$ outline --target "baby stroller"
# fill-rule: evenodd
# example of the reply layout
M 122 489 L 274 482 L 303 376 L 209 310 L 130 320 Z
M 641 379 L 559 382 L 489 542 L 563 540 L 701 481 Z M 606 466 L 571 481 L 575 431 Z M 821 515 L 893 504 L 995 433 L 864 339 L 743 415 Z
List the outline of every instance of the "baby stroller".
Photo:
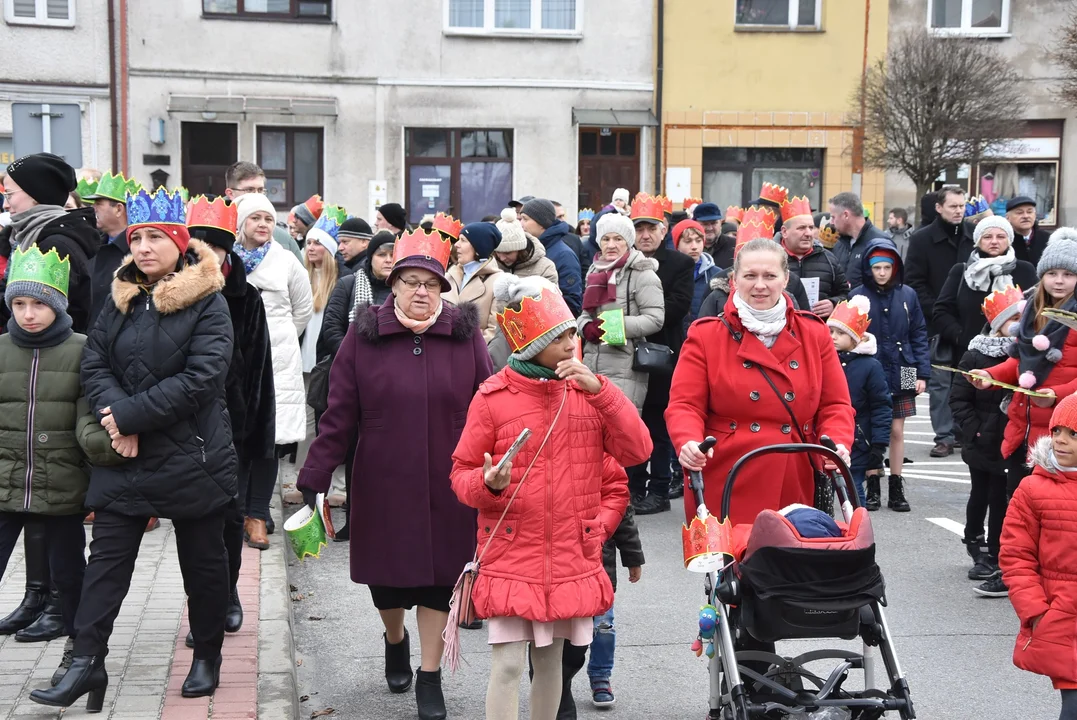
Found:
M 704 502 L 702 473 L 691 472 L 691 485 L 698 506 L 697 517 L 683 529 L 687 569 L 705 574 L 706 605 L 700 611 L 700 634 L 693 649 L 710 657 L 710 718 L 715 720 L 788 719 L 879 720 L 886 711 L 896 711 L 903 720 L 916 718 L 908 686 L 899 663 L 883 609 L 886 603 L 883 578 L 875 561 L 874 537 L 866 510 L 858 506 L 850 472 L 827 437 L 821 445 L 787 444 L 762 447 L 743 456 L 730 470 L 722 497 L 721 524 L 711 515 Z M 769 454 L 812 453 L 830 460 L 840 469 L 829 476 L 846 524 L 842 537 L 803 538 L 785 517 L 771 510 L 763 510 L 751 526 L 730 527 L 728 521 L 733 486 L 747 463 Z M 821 648 L 789 658 L 775 653 L 774 641 L 826 638 L 862 639 L 863 652 Z M 886 688 L 876 688 L 874 648 L 879 650 L 886 672 Z M 824 678 L 805 666 L 820 660 L 836 660 L 839 664 Z M 844 688 L 851 671 L 864 671 L 864 690 Z M 710 436 L 699 448 L 705 453 L 716 443 Z

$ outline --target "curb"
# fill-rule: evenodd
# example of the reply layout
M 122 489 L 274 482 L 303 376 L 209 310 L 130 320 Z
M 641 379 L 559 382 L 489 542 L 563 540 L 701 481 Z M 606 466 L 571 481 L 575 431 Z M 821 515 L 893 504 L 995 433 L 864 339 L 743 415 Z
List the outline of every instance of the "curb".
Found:
M 279 488 L 274 494 L 270 510 L 278 529 L 270 548 L 260 553 L 261 563 L 258 656 L 258 720 L 297 720 L 299 716 L 299 701 L 292 613 L 286 555 L 286 540 L 284 536 L 281 492 Z

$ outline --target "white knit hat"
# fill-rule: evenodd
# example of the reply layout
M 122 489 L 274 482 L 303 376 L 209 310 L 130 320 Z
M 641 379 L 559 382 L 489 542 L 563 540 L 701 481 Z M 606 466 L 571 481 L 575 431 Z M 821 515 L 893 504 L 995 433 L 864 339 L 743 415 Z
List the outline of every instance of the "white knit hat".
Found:
M 501 210 L 501 219 L 496 222 L 496 227 L 501 231 L 502 239 L 494 251 L 505 253 L 527 249 L 528 243 L 525 232 L 519 222 L 514 208 L 509 207 Z
M 624 188 L 617 188 L 614 192 L 612 198 L 613 201 L 620 200 L 624 201 L 626 204 L 630 202 L 630 195 L 628 190 Z
M 239 198 L 237 205 L 237 240 L 242 241 L 243 237 L 243 232 L 247 218 L 254 213 L 260 211 L 268 212 L 275 220 L 277 216 L 275 207 L 266 195 L 259 193 L 247 193 Z
M 992 215 L 983 218 L 976 224 L 973 235 L 975 247 L 979 247 L 980 240 L 984 233 L 989 229 L 998 228 L 1004 230 L 1011 245 L 1014 239 L 1014 231 L 1012 225 L 1005 217 Z
M 632 220 L 625 216 L 618 213 L 610 212 L 601 216 L 597 222 L 595 238 L 599 241 L 607 234 L 612 233 L 619 235 L 625 239 L 629 249 L 634 248 L 636 234 Z

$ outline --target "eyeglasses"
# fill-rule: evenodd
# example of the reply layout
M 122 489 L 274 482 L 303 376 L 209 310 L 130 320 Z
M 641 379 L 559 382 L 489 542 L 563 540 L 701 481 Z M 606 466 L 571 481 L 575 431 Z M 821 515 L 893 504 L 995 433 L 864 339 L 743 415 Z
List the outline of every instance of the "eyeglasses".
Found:
M 266 195 L 268 190 L 264 187 L 258 188 L 230 188 L 236 193 L 252 193 Z
M 26 192 L 22 190 L 19 189 L 8 192 L 4 192 L 0 194 L 5 200 L 8 200 L 17 193 Z
M 432 293 L 440 291 L 441 287 L 440 281 L 436 280 L 427 281 L 423 282 L 412 278 L 400 278 L 400 282 L 404 284 L 410 291 L 416 291 L 420 285 L 424 285 L 428 292 Z

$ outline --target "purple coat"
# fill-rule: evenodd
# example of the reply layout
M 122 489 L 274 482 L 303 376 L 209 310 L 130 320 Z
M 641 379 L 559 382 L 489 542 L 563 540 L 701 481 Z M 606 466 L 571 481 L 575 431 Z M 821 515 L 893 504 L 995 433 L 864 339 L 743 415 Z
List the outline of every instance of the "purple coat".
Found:
M 390 295 L 385 304 L 360 310 L 341 344 L 331 370 L 328 406 L 297 483 L 318 492 L 328 492 L 333 470 L 342 463 L 358 432 L 350 500 L 351 576 L 355 583 L 396 587 L 453 586 L 466 563 L 472 560 L 475 549 L 476 512 L 458 501 L 450 485 L 451 457 L 466 422 L 469 405 L 480 384 L 492 374 L 492 365 L 473 305 L 453 306 L 446 303 L 436 323 L 420 336 L 398 323 Z

